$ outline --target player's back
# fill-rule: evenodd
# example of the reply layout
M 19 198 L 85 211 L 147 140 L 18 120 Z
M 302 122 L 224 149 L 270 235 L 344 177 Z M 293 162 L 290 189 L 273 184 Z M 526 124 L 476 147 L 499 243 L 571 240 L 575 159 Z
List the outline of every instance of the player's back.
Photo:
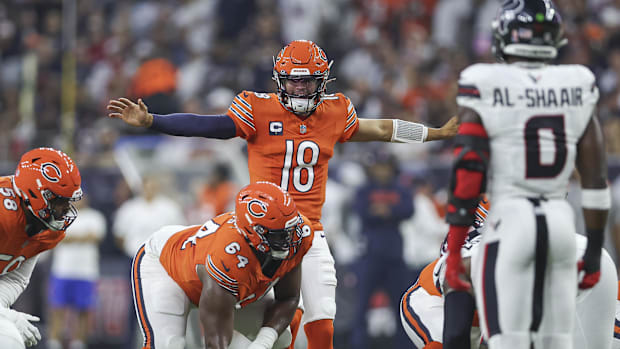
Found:
M 594 75 L 585 67 L 578 65 L 514 64 L 477 64 L 469 67 L 461 73 L 457 101 L 459 106 L 471 108 L 479 114 L 490 140 L 490 171 L 492 180 L 490 190 L 494 199 L 503 196 L 543 196 L 553 198 L 564 198 L 569 178 L 575 166 L 576 146 L 590 120 L 598 98 Z
M 0 198 L 2 202 L 0 209 L 0 256 L 0 276 L 15 269 L 25 260 L 35 256 L 41 252 L 52 248 L 65 237 L 64 231 L 42 230 L 30 237 L 26 231 L 26 215 L 20 204 L 20 199 L 15 194 L 10 176 L 0 177 Z
M 278 184 L 290 193 L 300 211 L 315 223 L 319 221 L 324 200 L 328 170 L 328 161 L 333 156 L 335 143 L 348 141 L 357 128 L 358 123 L 355 109 L 349 99 L 340 93 L 325 96 L 315 111 L 308 117 L 304 119 L 285 109 L 280 103 L 276 94 L 244 91 L 235 97 L 228 112 L 240 131 L 241 135 L 248 143 L 248 164 L 251 182 L 268 181 Z

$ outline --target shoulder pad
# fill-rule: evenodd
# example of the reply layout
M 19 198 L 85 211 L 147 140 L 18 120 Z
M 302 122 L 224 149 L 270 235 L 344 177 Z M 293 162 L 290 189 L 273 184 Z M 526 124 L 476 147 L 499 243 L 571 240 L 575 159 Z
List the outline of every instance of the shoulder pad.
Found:
M 461 72 L 459 80 L 459 85 L 462 80 L 464 84 L 469 82 L 474 83 L 479 83 L 493 77 L 493 68 L 497 64 L 489 64 L 479 63 L 470 66 L 465 69 Z
M 254 92 L 254 94 L 257 98 L 266 99 L 270 99 L 271 97 L 268 93 Z

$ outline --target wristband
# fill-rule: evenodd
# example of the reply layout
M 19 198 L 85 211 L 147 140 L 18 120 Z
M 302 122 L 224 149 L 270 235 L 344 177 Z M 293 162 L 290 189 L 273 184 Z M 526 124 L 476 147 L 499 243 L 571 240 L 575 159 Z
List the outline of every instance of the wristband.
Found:
M 391 142 L 396 143 L 423 143 L 427 138 L 428 132 L 428 128 L 422 124 L 416 123 L 411 122 L 398 119 L 393 119 L 393 130 L 391 140 Z
M 608 210 L 611 206 L 611 192 L 609 187 L 599 189 L 583 189 L 583 187 L 581 191 L 582 201 L 582 207 L 586 209 L 603 210 Z
M 268 348 L 272 348 L 278 337 L 279 336 L 276 330 L 270 327 L 262 327 L 259 331 L 255 339 L 252 344 L 254 345 L 258 345 L 262 346 L 267 349 Z

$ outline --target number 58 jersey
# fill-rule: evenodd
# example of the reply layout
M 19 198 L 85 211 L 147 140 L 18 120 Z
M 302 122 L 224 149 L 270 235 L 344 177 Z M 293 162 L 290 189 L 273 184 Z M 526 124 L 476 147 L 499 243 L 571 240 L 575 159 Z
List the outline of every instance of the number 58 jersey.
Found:
M 489 137 L 490 155 L 491 192 L 494 200 L 501 196 L 522 196 L 543 195 L 549 198 L 565 198 L 569 178 L 575 166 L 576 146 L 591 118 L 598 99 L 598 91 L 593 73 L 582 65 L 548 65 L 537 63 L 516 63 L 512 64 L 475 64 L 465 69 L 460 75 L 457 102 L 460 107 L 467 107 L 477 112 Z

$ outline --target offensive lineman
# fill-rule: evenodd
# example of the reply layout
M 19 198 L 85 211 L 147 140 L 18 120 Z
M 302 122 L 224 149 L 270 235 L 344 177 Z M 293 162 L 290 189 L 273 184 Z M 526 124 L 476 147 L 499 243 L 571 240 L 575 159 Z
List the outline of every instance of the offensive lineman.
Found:
M 50 148 L 38 148 L 29 151 L 22 155 L 14 175 L 0 177 L 0 255 L 0 348 L 13 349 L 36 345 L 41 338 L 39 331 L 30 321 L 39 321 L 38 317 L 16 311 L 10 308 L 27 286 L 40 253 L 53 248 L 65 237 L 65 231 L 77 216 L 77 210 L 73 207 L 72 202 L 80 200 L 82 196 L 80 172 L 74 162 L 63 152 Z
M 181 349 L 185 347 L 185 330 L 190 304 L 197 305 L 207 348 L 222 349 L 259 349 L 284 348 L 290 345 L 291 335 L 283 335 L 295 313 L 299 299 L 301 280 L 301 260 L 312 244 L 313 232 L 308 220 L 299 213 L 291 196 L 275 184 L 268 182 L 255 182 L 241 189 L 236 198 L 235 211 L 220 215 L 199 226 L 165 226 L 153 234 L 138 251 L 133 262 L 132 275 L 135 309 L 144 338 L 144 348 Z M 275 298 L 263 298 L 273 287 Z M 235 315 L 235 307 L 241 310 Z
M 284 47 L 274 59 L 273 77 L 277 85 L 277 93 L 262 93 L 243 91 L 235 97 L 226 115 L 205 115 L 183 114 L 158 115 L 149 113 L 146 105 L 140 99 L 137 104 L 125 98 L 110 101 L 107 107 L 110 117 L 119 118 L 131 126 L 146 127 L 171 135 L 227 139 L 240 136 L 248 142 L 248 162 L 251 182 L 262 180 L 277 183 L 294 198 L 301 212 L 309 218 L 317 232 L 311 249 L 303 261 L 302 297 L 305 309 L 304 320 L 309 349 L 333 349 L 333 321 L 336 311 L 335 295 L 336 277 L 333 258 L 327 244 L 320 220 L 324 200 L 329 160 L 332 156 L 336 142 L 359 141 L 373 141 L 414 143 L 451 138 L 457 131 L 456 119 L 452 118 L 440 129 L 428 128 L 420 124 L 394 119 L 358 119 L 354 106 L 342 93 L 326 94 L 331 63 L 322 49 L 312 41 L 296 40 Z M 290 326 L 295 337 L 301 316 L 299 311 Z
M 463 272 L 460 251 L 473 215 L 479 193 L 485 190 L 486 172 L 491 172 L 490 199 L 493 203 L 483 237 L 481 256 L 472 268 L 482 332 L 491 349 L 503 348 L 526 349 L 572 349 L 572 330 L 574 325 L 576 285 L 583 289 L 592 288 L 599 280 L 603 233 L 610 201 L 604 143 L 600 125 L 594 111 L 598 96 L 594 75 L 586 68 L 578 65 L 549 65 L 564 41 L 560 15 L 551 0 L 515 0 L 504 2 L 497 19 L 493 24 L 494 52 L 503 63 L 493 64 L 476 64 L 465 69 L 460 76 L 458 97 L 460 125 L 456 143 L 454 168 L 447 217 L 450 227 L 445 279 L 454 290 L 467 290 L 471 285 L 462 279 Z M 588 238 L 587 247 L 579 263 L 583 276 L 578 283 L 577 265 L 573 262 L 576 251 L 573 212 L 565 199 L 568 179 L 576 165 L 581 177 L 582 202 Z

